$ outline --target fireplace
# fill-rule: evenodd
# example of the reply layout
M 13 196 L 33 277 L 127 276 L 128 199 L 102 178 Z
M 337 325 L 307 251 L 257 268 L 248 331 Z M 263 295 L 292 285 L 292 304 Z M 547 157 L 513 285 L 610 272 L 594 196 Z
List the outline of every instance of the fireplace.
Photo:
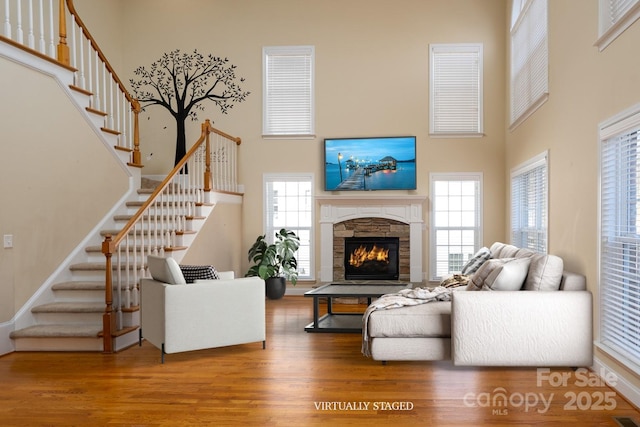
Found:
M 424 223 L 422 212 L 422 207 L 427 197 L 416 195 L 355 195 L 348 197 L 339 194 L 316 196 L 316 200 L 320 203 L 320 234 L 321 238 L 320 277 L 321 282 L 328 282 L 344 280 L 344 237 L 384 236 L 391 237 L 400 237 L 400 265 L 399 280 L 405 280 L 415 283 L 423 283 L 423 245 Z M 360 221 L 366 218 L 391 222 L 387 235 L 376 228 L 374 235 L 372 227 L 367 226 L 360 230 L 344 226 L 353 221 Z
M 344 240 L 345 244 L 344 257 L 345 280 L 398 280 L 399 276 L 399 237 L 346 237 Z

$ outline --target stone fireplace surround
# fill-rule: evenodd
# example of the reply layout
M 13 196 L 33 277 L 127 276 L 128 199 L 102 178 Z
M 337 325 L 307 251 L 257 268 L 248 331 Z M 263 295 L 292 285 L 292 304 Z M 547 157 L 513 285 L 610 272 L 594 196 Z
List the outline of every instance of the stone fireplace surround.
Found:
M 366 218 L 379 218 L 407 224 L 409 229 L 409 282 L 414 283 L 422 283 L 423 279 L 422 252 L 423 245 L 424 223 L 422 208 L 426 196 L 401 195 L 359 196 L 330 195 L 328 196 L 317 196 L 316 199 L 320 205 L 320 234 L 321 238 L 320 259 L 320 282 L 335 282 L 334 273 L 334 225 L 350 220 Z

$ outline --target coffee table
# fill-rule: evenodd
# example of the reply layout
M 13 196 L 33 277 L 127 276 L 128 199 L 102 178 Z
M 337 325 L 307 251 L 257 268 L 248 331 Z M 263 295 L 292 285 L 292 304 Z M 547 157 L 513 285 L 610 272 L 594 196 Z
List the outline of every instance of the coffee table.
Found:
M 305 331 L 310 332 L 362 333 L 362 317 L 363 313 L 355 313 L 351 312 L 347 313 L 334 312 L 332 305 L 332 298 L 341 297 L 357 297 L 361 298 L 366 297 L 369 305 L 371 302 L 372 298 L 377 298 L 385 294 L 396 293 L 403 289 L 412 286 L 408 283 L 388 284 L 357 284 L 329 283 L 313 290 L 306 292 L 304 296 L 313 298 L 313 322 L 305 327 Z M 319 301 L 322 297 L 327 299 L 327 313 L 319 318 Z

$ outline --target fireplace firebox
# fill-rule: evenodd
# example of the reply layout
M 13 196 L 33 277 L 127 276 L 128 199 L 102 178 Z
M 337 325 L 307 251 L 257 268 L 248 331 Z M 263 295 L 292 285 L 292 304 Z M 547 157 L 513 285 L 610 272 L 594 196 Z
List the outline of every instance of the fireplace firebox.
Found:
M 398 280 L 399 276 L 399 237 L 347 237 L 345 240 L 344 263 L 346 280 Z

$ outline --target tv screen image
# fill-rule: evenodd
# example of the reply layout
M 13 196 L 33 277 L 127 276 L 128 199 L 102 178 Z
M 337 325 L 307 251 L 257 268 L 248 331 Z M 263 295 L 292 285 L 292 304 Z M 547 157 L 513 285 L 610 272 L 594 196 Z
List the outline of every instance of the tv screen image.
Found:
M 416 136 L 411 136 L 397 137 L 339 138 L 325 138 L 324 143 L 325 165 L 325 191 L 380 190 L 416 190 Z

